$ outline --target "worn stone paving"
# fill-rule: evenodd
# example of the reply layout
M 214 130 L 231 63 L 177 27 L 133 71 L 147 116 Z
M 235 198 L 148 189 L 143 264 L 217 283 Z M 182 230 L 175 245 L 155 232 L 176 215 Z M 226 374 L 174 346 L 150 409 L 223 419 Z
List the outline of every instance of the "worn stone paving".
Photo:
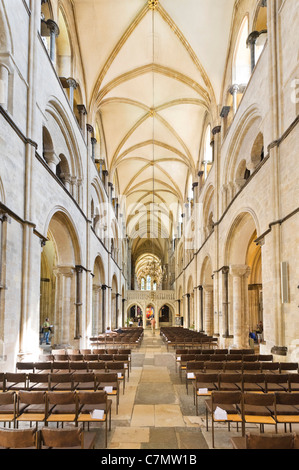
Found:
M 158 331 L 154 335 L 150 330 L 146 330 L 141 346 L 132 353 L 132 369 L 129 380 L 126 384 L 125 394 L 120 396 L 119 414 L 112 414 L 112 429 L 109 434 L 108 449 L 194 449 L 210 449 L 211 439 L 210 432 L 205 431 L 205 414 L 204 401 L 200 406 L 200 416 L 196 415 L 191 385 L 187 394 L 185 382 L 181 381 L 175 366 L 175 356 L 174 351 L 168 351 Z M 231 448 L 230 439 L 234 434 L 234 430 L 227 434 L 227 429 L 219 430 L 217 446 L 221 448 Z M 103 446 L 103 434 L 99 430 L 97 445 L 98 449 Z

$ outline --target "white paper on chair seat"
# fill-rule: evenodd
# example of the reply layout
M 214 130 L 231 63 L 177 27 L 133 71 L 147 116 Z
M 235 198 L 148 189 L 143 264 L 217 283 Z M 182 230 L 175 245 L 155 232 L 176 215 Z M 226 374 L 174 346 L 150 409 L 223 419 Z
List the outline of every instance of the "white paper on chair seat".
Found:
M 113 391 L 113 386 L 105 386 L 104 388 L 104 392 L 105 391 L 108 393 L 112 393 Z
M 181 357 L 177 357 L 177 361 L 181 361 Z
M 199 394 L 208 394 L 208 388 L 199 388 L 198 390 Z
M 191 373 L 187 373 L 187 378 L 190 379 L 194 379 L 195 377 L 195 375 L 192 371 Z
M 217 420 L 227 420 L 227 412 L 219 407 L 216 407 L 215 411 L 214 412 L 214 418 Z
M 122 378 L 122 373 L 120 372 L 117 373 L 118 377 L 118 378 Z
M 98 410 L 97 409 L 93 410 L 90 414 L 92 419 L 103 419 L 104 415 L 104 410 Z

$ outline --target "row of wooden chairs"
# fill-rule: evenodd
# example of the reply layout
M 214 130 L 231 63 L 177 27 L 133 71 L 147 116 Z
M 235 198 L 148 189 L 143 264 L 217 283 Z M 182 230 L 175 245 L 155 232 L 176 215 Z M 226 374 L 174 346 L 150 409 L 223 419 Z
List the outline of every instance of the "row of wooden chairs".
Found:
M 294 433 L 296 432 L 282 434 L 268 433 L 261 434 L 252 432 L 248 432 L 242 437 L 235 437 L 231 438 L 232 448 L 238 450 L 245 450 L 249 449 L 254 450 L 284 450 L 299 449 L 299 433 Z
M 71 424 L 77 427 L 82 426 L 83 430 L 88 423 L 88 431 L 90 423 L 105 423 L 105 445 L 107 448 L 108 429 L 111 430 L 111 408 L 112 402 L 105 390 L 89 391 L 65 391 L 58 393 L 51 391 L 30 391 L 20 390 L 18 393 L 14 392 L 5 392 L 0 395 L 1 422 L 12 424 L 14 428 L 18 428 L 19 424 L 26 422 L 31 424 L 34 423 L 37 430 L 39 422 L 46 426 L 56 423 L 58 429 L 60 422 L 63 429 L 64 424 Z
M 176 356 L 177 357 L 182 355 L 195 354 L 226 355 L 230 355 L 230 356 L 234 355 L 241 356 L 247 355 L 254 356 L 259 356 L 260 354 L 259 353 L 255 353 L 254 350 L 250 349 L 243 349 L 213 348 L 209 349 L 203 348 L 205 349 L 199 348 L 176 348 L 175 352 Z M 266 356 L 271 356 L 271 360 L 273 360 L 273 355 L 268 355 Z
M 236 391 L 258 393 L 269 393 L 278 392 L 299 393 L 299 374 L 270 374 L 256 373 L 252 374 L 248 373 L 196 373 L 194 379 L 192 380 L 193 388 L 194 403 L 196 408 L 196 415 L 198 415 L 198 407 L 200 398 L 208 396 L 215 391 L 226 391 L 224 392 Z
M 74 370 L 82 369 L 83 370 L 91 370 L 97 367 L 98 363 L 109 366 L 109 364 L 123 362 L 128 373 L 128 379 L 129 377 L 129 372 L 131 368 L 131 364 L 130 357 L 124 354 L 112 355 L 104 354 L 106 355 L 99 355 L 95 354 L 90 356 L 86 355 L 83 359 L 77 359 L 73 360 L 73 357 L 63 356 L 58 356 L 52 360 L 31 362 L 27 361 L 17 362 L 16 365 L 16 371 L 22 370 L 29 371 L 33 371 L 33 372 L 38 370 L 49 369 L 53 370 L 59 368 Z M 104 366 L 100 368 L 105 368 Z
M 275 433 L 278 433 L 278 425 L 283 424 L 285 433 L 287 429 L 287 424 L 292 430 L 292 424 L 298 424 L 299 420 L 299 393 L 278 392 L 270 393 L 259 393 L 236 391 L 213 391 L 209 398 L 205 399 L 206 421 L 206 430 L 209 431 L 209 417 L 211 420 L 212 426 L 212 447 L 215 448 L 215 423 L 227 423 L 229 430 L 232 423 L 237 424 L 237 431 L 240 424 L 243 438 L 246 433 L 246 425 L 258 425 L 260 429 L 260 433 L 264 433 L 266 424 L 274 427 Z
M 52 349 L 51 354 L 51 356 L 60 355 L 58 356 L 65 355 L 72 357 L 78 355 L 90 355 L 94 353 L 103 354 L 127 354 L 131 356 L 132 349 L 128 348 L 121 348 L 117 347 L 113 348 L 108 348 L 104 347 L 97 350 L 95 348 L 81 349 Z
M 0 429 L 0 449 L 48 449 L 46 450 L 55 449 L 94 449 L 95 447 L 96 432 L 86 432 L 81 428 L 73 428 L 69 427 L 63 429 L 44 427 L 38 431 L 37 428 L 21 429 Z
M 215 355 L 207 354 L 188 354 L 176 357 L 176 372 L 179 365 L 179 371 L 181 377 L 181 372 L 186 369 L 186 364 L 194 362 L 205 362 L 213 364 L 215 363 L 218 369 L 229 367 L 229 363 L 239 363 L 238 367 L 242 365 L 243 362 L 256 364 L 261 363 L 273 363 L 273 357 L 270 355 L 229 355 L 225 355 L 219 354 Z M 294 365 L 296 364 L 297 367 L 295 367 L 298 371 L 298 364 L 299 363 L 292 363 L 292 371 L 294 368 Z M 274 369 L 279 368 L 279 366 L 269 366 Z M 253 366 L 253 368 L 258 368 L 257 366 Z M 275 364 L 281 364 L 276 362 L 275 362 Z
M 47 391 L 58 391 L 79 390 L 83 389 L 94 390 L 102 389 L 106 387 L 113 387 L 111 394 L 117 396 L 117 407 L 119 400 L 119 394 L 120 384 L 123 383 L 123 395 L 125 392 L 125 374 L 123 369 L 116 370 L 110 369 L 108 370 L 96 370 L 92 372 L 64 372 L 60 370 L 55 372 L 25 373 L 4 373 L 0 374 L 0 381 L 3 393 L 9 391 L 32 390 Z
M 189 361 L 184 364 L 181 370 L 185 371 L 187 377 L 188 374 L 193 373 L 197 371 L 207 371 L 232 372 L 232 371 L 239 372 L 259 373 L 270 372 L 276 374 L 290 373 L 291 372 L 294 374 L 298 374 L 298 363 L 287 363 L 260 361 L 253 362 L 241 361 L 229 361 L 225 362 L 221 361 L 213 361 L 209 360 L 207 361 Z

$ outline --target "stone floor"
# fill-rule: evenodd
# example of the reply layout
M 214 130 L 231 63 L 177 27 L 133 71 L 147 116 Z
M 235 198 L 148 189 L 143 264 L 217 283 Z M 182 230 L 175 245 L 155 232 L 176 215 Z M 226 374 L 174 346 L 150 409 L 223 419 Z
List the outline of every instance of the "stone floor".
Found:
M 180 378 L 175 366 L 175 354 L 173 349 L 168 351 L 158 331 L 154 334 L 149 330 L 145 330 L 144 338 L 140 347 L 132 353 L 132 369 L 129 380 L 126 384 L 125 393 L 120 396 L 119 413 L 116 415 L 114 406 L 112 416 L 112 428 L 108 438 L 108 449 L 170 449 L 174 450 L 191 449 L 211 449 L 211 431 L 206 431 L 204 397 L 199 408 L 199 416 L 196 415 L 191 386 L 187 395 L 185 381 L 181 382 Z M 228 432 L 226 424 L 219 424 L 216 429 L 215 447 L 219 449 L 232 449 L 230 438 L 241 434 L 234 428 Z M 103 432 L 99 431 L 96 448 L 103 448 Z

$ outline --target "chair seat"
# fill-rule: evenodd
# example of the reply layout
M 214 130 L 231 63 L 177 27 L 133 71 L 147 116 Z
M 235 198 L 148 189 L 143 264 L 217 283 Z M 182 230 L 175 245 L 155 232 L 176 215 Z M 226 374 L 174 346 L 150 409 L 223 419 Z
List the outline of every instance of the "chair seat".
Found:
M 21 421 L 21 422 L 25 421 L 40 422 L 44 421 L 45 419 L 45 413 L 24 413 L 17 417 L 17 421 Z

